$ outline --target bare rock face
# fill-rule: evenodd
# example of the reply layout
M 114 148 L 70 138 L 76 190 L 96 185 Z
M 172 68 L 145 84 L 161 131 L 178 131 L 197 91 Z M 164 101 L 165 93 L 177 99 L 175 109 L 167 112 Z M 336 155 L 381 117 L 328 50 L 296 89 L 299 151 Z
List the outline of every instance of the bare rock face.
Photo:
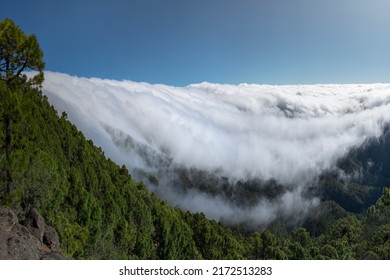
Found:
M 15 224 L 18 224 L 18 220 L 16 214 L 10 209 L 8 207 L 0 206 L 0 228 L 2 231 L 3 232 L 7 232 L 11 231 Z
M 39 239 L 40 242 L 44 244 L 50 249 L 55 252 L 60 252 L 60 246 L 59 237 L 56 230 L 52 227 L 45 224 L 44 218 L 41 215 L 36 208 L 32 208 L 25 219 L 24 224 L 33 236 Z
M 54 252 L 59 252 L 60 250 L 60 244 L 59 237 L 57 232 L 53 227 L 49 226 L 46 225 L 45 230 L 43 237 L 43 243 Z
M 47 225 L 46 224 L 43 218 L 35 208 L 30 211 L 25 220 L 23 225 L 19 224 L 16 214 L 9 208 L 4 206 L 0 206 L 0 259 L 12 259 L 16 260 L 39 259 L 46 259 L 44 260 L 54 259 L 58 260 L 71 259 L 60 252 L 60 244 L 58 235 L 55 229 Z
M 41 215 L 37 210 L 36 208 L 32 208 L 28 214 L 23 224 L 25 225 L 32 235 L 36 237 L 41 242 L 43 242 L 43 238 L 45 231 L 46 224 L 45 223 L 44 219 Z

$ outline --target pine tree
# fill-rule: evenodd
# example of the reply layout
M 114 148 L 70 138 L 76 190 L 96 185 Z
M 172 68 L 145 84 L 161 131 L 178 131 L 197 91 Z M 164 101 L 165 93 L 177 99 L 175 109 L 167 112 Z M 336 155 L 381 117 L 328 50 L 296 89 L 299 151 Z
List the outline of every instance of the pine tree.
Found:
M 12 86 L 16 82 L 21 81 L 26 82 L 30 85 L 35 85 L 39 86 L 42 84 L 44 77 L 43 71 L 45 64 L 43 60 L 43 54 L 35 34 L 27 35 L 10 19 L 5 19 L 0 22 L 0 79 L 7 82 L 8 86 Z M 36 75 L 28 79 L 26 75 L 22 73 L 29 69 L 39 72 Z

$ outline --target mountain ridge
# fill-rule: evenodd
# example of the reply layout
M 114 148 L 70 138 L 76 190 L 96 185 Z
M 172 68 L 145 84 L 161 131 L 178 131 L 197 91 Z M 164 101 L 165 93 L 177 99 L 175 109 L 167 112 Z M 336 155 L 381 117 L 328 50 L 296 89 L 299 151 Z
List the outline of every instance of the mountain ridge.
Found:
M 293 259 L 388 258 L 386 247 L 388 243 L 384 240 L 388 227 L 389 191 L 385 189 L 380 199 L 365 212 L 362 219 L 339 208 L 335 203 L 322 204 L 306 223 L 313 232 L 303 228 L 287 229 L 277 220 L 270 224 L 268 229 L 260 228 L 248 231 L 238 225 L 228 228 L 220 222 L 209 220 L 201 213 L 192 213 L 172 207 L 149 192 L 144 183 L 133 180 L 126 166 L 119 166 L 105 156 L 103 150 L 97 147 L 89 140 L 68 120 L 66 112 L 59 115 L 40 90 L 21 85 L 11 91 L 5 83 L 0 82 L 1 101 L 0 106 L 0 171 L 0 203 L 14 208 L 20 220 L 24 220 L 31 209 L 38 208 L 49 224 L 58 230 L 62 251 L 76 259 L 257 259 Z
M 248 196 L 243 185 L 256 188 L 266 185 L 283 187 L 283 195 L 277 204 L 264 200 L 263 205 L 270 203 L 275 212 L 300 213 L 316 201 L 307 196 L 321 174 L 335 168 L 339 159 L 347 155 L 349 151 L 364 144 L 367 139 L 380 137 L 384 126 L 389 122 L 389 84 L 361 85 L 305 86 L 278 86 L 245 85 L 240 86 L 211 84 L 188 87 L 175 87 L 109 80 L 81 79 L 67 75 L 48 73 L 42 90 L 58 111 L 68 111 L 69 119 L 100 147 L 119 165 L 124 164 L 136 178 L 147 182 L 150 189 L 158 193 L 170 203 L 195 212 L 201 211 L 211 218 L 228 220 L 236 217 L 235 212 L 223 203 L 228 197 L 236 206 L 243 202 L 240 196 L 252 198 L 250 191 Z M 268 217 L 262 220 L 258 218 L 256 223 L 268 223 Z M 249 217 L 254 212 L 245 212 L 241 217 Z M 193 178 L 197 186 L 188 181 L 186 177 Z M 211 199 L 215 194 L 219 195 L 218 201 Z M 204 207 L 199 205 L 218 205 L 218 207 Z M 259 196 L 256 201 L 261 209 L 261 204 Z M 182 195 L 189 188 L 188 197 Z M 212 196 L 201 190 L 211 191 Z M 207 185 L 207 180 L 215 182 Z M 197 198 L 203 202 L 196 204 Z

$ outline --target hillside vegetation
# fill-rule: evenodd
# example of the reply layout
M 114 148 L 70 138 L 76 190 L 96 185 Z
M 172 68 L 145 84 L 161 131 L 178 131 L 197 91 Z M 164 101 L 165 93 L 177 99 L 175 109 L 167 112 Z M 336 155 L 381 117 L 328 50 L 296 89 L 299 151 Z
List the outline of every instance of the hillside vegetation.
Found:
M 42 93 L 40 87 L 43 80 L 43 56 L 35 35 L 26 36 L 11 20 L 7 19 L 0 23 L 0 204 L 12 208 L 20 221 L 24 220 L 31 209 L 36 207 L 48 224 L 56 229 L 59 235 L 62 252 L 76 259 L 379 259 L 390 259 L 390 190 L 382 187 L 389 182 L 389 141 L 385 138 L 364 150 L 352 151 L 340 164 L 347 175 L 361 169 L 362 179 L 354 183 L 342 182 L 337 176 L 330 173 L 323 176 L 311 194 L 322 198 L 323 202 L 311 212 L 299 228 L 286 227 L 284 221 L 276 221 L 266 229 L 253 225 L 227 227 L 223 223 L 207 219 L 204 214 L 187 212 L 169 205 L 149 191 L 145 183 L 134 180 L 125 166 L 119 166 L 105 156 L 103 151 L 89 140 L 68 120 L 65 111 L 60 116 Z M 212 177 L 205 178 L 202 172 L 195 170 L 194 174 L 203 180 L 194 180 L 188 187 L 202 187 L 209 192 L 218 191 Z M 254 196 L 257 182 L 239 184 L 235 187 L 241 195 L 238 204 Z M 271 182 L 266 190 L 260 189 L 266 197 L 277 197 L 279 188 L 278 184 Z M 23 73 L 26 68 L 38 71 L 36 76 L 30 79 Z M 193 175 L 179 169 L 184 181 Z M 365 166 L 367 156 L 374 159 L 374 165 Z
M 386 188 L 381 198 L 362 216 L 348 213 L 334 202 L 323 203 L 306 222 L 308 229 L 298 228 L 288 233 L 283 230 L 278 233 L 265 230 L 253 233 L 241 233 L 214 221 L 209 221 L 202 213 L 194 214 L 172 207 L 149 192 L 144 183 L 134 181 L 124 166 L 120 167 L 104 156 L 104 152 L 84 137 L 82 133 L 68 121 L 65 113 L 60 117 L 39 89 L 32 88 L 22 83 L 12 90 L 4 82 L 0 82 L 0 202 L 16 210 L 21 221 L 32 207 L 37 207 L 50 225 L 54 226 L 59 233 L 63 251 L 74 258 L 83 259 L 251 259 L 292 259 L 329 258 L 333 259 L 390 258 L 390 191 Z

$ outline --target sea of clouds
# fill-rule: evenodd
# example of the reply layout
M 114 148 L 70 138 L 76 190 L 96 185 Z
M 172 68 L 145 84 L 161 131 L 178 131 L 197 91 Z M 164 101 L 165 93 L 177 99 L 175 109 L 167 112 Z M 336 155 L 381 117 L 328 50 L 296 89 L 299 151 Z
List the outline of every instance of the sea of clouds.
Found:
M 220 199 L 193 190 L 184 197 L 170 192 L 169 182 L 164 181 L 166 185 L 161 195 L 173 204 L 194 211 L 202 211 L 211 218 L 241 221 L 246 218 L 258 223 L 267 223 L 281 215 L 295 213 L 300 216 L 317 203 L 316 199 L 306 199 L 301 197 L 306 185 L 324 171 L 330 168 L 353 147 L 359 146 L 369 139 L 379 137 L 390 120 L 390 84 L 310 85 L 293 85 L 279 86 L 248 84 L 233 85 L 204 83 L 180 87 L 156 84 L 74 77 L 60 73 L 46 72 L 43 91 L 59 113 L 66 111 L 70 120 L 89 138 L 97 145 L 102 147 L 106 155 L 119 164 L 125 164 L 130 170 L 141 169 L 151 173 L 163 165 L 169 165 L 215 171 L 222 176 L 237 180 L 259 178 L 263 180 L 276 179 L 279 183 L 297 186 L 292 190 L 286 192 L 277 204 L 264 200 L 251 210 L 229 205 Z

